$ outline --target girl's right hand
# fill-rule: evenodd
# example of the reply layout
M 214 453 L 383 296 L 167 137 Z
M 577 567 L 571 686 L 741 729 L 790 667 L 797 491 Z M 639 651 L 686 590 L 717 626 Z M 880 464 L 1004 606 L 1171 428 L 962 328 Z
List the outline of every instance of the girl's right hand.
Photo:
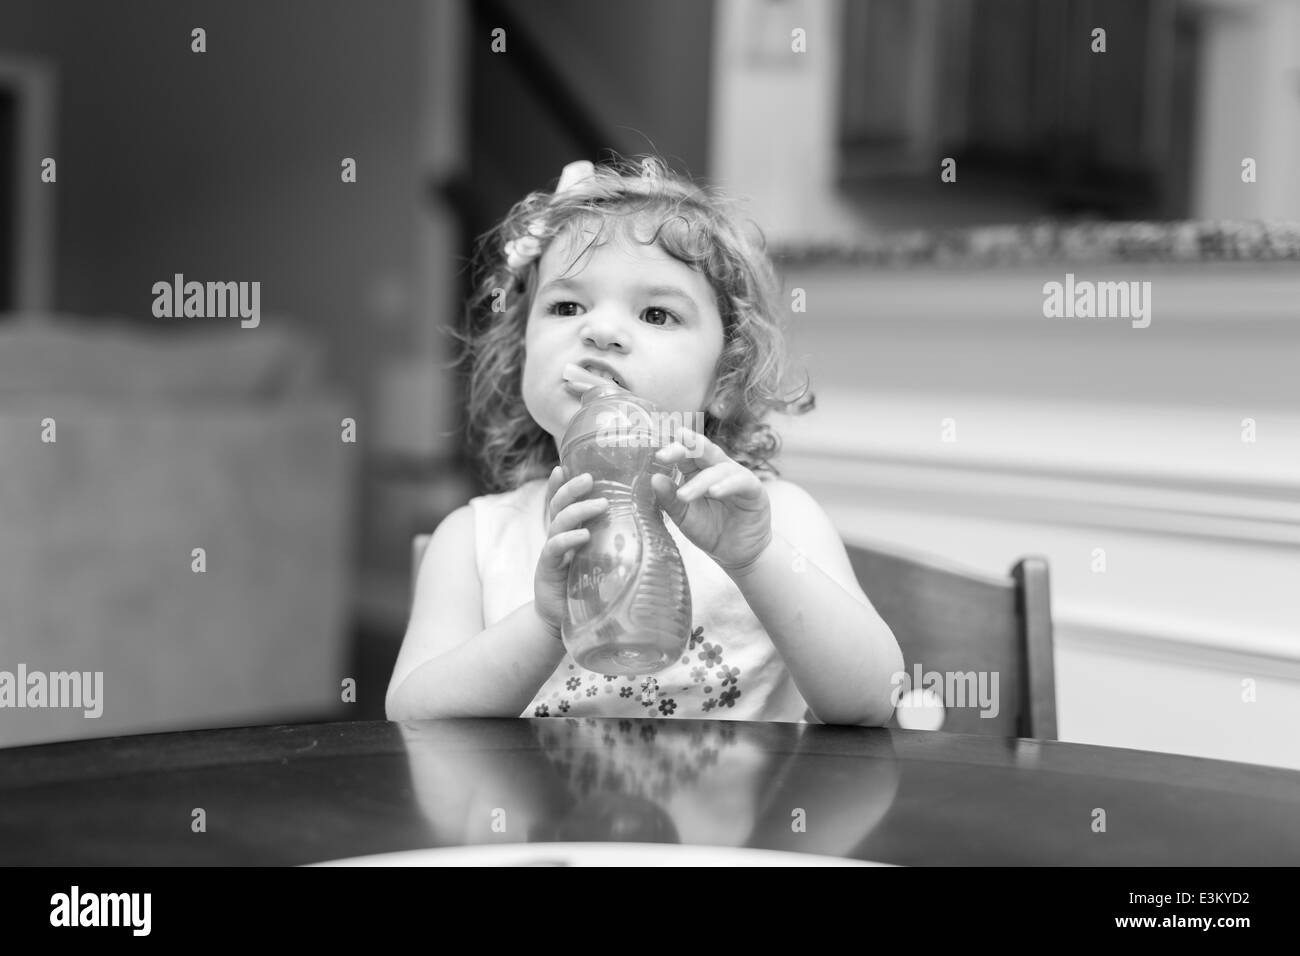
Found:
M 550 519 L 546 540 L 537 565 L 535 576 L 535 610 L 555 636 L 559 638 L 566 602 L 568 567 L 574 552 L 589 540 L 590 532 L 581 525 L 603 513 L 608 507 L 608 500 L 603 498 L 586 500 L 581 497 L 592 489 L 592 480 L 590 474 L 581 474 L 565 482 L 562 467 L 556 466 L 549 478 L 546 491 L 548 515 Z

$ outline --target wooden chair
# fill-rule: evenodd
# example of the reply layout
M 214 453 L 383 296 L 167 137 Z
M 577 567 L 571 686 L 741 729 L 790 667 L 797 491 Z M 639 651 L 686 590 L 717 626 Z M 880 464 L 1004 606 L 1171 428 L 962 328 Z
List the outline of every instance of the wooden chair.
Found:
M 992 690 L 991 674 L 998 674 L 997 715 L 985 717 L 967 694 L 965 707 L 945 707 L 942 731 L 1057 740 L 1053 648 L 1048 563 L 1041 557 L 1023 557 L 1012 568 L 1008 577 L 992 577 L 942 563 L 930 557 L 874 544 L 847 546 L 850 561 L 862 588 L 895 635 L 902 650 L 910 688 L 917 689 L 916 669 L 945 676 L 963 674 L 986 675 L 986 688 Z M 890 726 L 899 726 L 897 710 Z
M 966 706 L 944 708 L 942 731 L 1057 740 L 1052 628 L 1047 560 L 1036 556 L 1018 560 L 1007 578 L 993 577 L 946 565 L 936 559 L 880 546 L 847 545 L 849 558 L 860 584 L 898 640 L 911 687 L 919 665 L 923 676 L 931 671 L 944 676 L 963 674 L 985 675 L 986 689 L 992 691 L 991 674 L 997 674 L 997 714 L 983 718 L 976 693 L 966 699 Z M 412 540 L 412 595 L 420 561 L 431 535 L 421 533 Z M 899 727 L 897 711 L 889 726 Z

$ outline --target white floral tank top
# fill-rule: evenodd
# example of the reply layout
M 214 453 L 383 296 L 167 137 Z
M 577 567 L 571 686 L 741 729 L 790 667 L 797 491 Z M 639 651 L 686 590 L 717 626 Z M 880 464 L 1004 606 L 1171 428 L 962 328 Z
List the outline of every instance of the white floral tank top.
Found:
M 794 722 L 806 722 L 807 706 L 772 641 L 733 581 L 706 554 L 694 546 L 665 515 L 665 522 L 682 556 L 692 594 L 693 630 L 681 657 L 662 671 L 648 675 L 607 676 L 579 667 L 567 652 L 520 717 L 582 716 L 692 718 Z M 481 583 L 484 626 L 488 628 L 534 598 L 534 576 L 546 533 L 545 481 L 537 478 L 510 492 L 472 498 L 470 504 L 475 519 L 476 563 Z

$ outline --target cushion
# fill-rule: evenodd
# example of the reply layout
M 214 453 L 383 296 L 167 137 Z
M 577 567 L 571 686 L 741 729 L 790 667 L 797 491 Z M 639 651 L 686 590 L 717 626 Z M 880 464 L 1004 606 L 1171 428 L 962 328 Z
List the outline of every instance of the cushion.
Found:
M 236 319 L 230 327 L 203 327 L 161 331 L 118 318 L 21 313 L 0 316 L 0 399 L 41 393 L 117 399 L 147 399 L 165 396 L 179 401 L 268 400 L 311 389 L 323 380 L 324 350 L 321 343 L 304 329 L 282 319 L 265 316 L 258 328 L 242 329 Z

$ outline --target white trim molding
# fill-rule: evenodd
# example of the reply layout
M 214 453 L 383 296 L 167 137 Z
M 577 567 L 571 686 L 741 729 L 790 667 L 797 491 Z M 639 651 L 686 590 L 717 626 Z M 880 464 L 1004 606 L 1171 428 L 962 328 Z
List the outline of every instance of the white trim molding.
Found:
M 1033 553 L 1047 558 L 1051 573 L 1061 739 L 1300 767 L 1292 732 L 1300 713 L 1300 412 L 1270 411 L 1259 418 L 1265 439 L 1244 443 L 1234 414 L 1212 407 L 1115 405 L 979 395 L 882 393 L 844 387 L 821 387 L 813 414 L 776 423 L 782 438 L 781 473 L 820 501 L 847 542 L 881 542 L 939 556 L 981 573 L 1005 575 L 1016 559 Z M 1245 706 L 1242 687 L 1245 680 L 1259 683 L 1259 706 Z M 956 441 L 943 442 L 943 418 L 956 419 Z
M 782 420 L 783 460 L 789 470 L 813 476 L 818 484 L 844 494 L 869 488 L 875 504 L 1001 520 L 1043 522 L 1300 547 L 1300 415 L 1269 412 L 1256 419 L 1265 439 L 1243 443 L 1241 421 L 1215 409 L 1025 401 L 983 396 L 882 394 L 819 388 L 817 408 L 809 417 Z M 943 421 L 952 420 L 956 441 L 943 442 Z

